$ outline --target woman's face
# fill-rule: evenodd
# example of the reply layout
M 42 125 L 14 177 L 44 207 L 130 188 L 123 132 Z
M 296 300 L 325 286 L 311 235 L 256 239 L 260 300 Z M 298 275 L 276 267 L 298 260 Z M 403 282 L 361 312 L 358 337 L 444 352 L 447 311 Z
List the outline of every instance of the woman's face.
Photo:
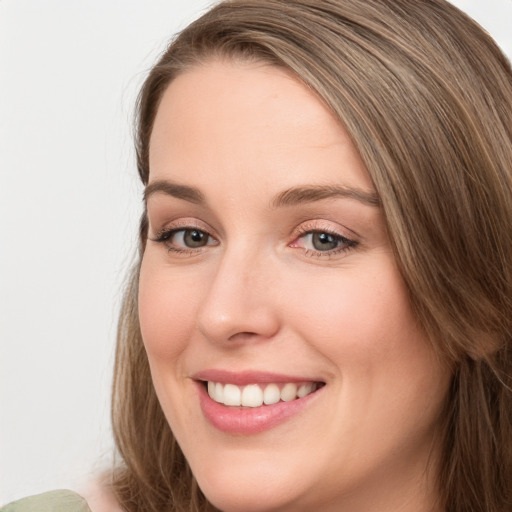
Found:
M 150 178 L 146 193 L 150 235 L 141 264 L 139 301 L 140 321 L 155 388 L 165 415 L 205 495 L 223 511 L 255 511 L 424 510 L 433 495 L 425 470 L 429 457 L 435 459 L 434 433 L 449 383 L 449 372 L 442 366 L 413 318 L 404 284 L 397 269 L 372 181 L 346 131 L 311 92 L 282 70 L 263 65 L 213 61 L 183 73 L 167 88 L 157 114 L 150 143 Z

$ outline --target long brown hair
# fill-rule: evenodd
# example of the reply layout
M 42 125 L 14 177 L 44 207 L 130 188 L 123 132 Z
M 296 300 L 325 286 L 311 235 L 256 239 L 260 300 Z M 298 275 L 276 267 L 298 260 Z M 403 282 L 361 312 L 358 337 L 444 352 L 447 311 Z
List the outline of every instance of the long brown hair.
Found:
M 396 260 L 409 293 L 414 313 L 439 354 L 453 369 L 453 379 L 443 418 L 443 448 L 438 481 L 442 508 L 448 512 L 502 512 L 512 510 L 512 73 L 510 64 L 493 41 L 477 24 L 445 0 L 230 0 L 218 4 L 175 38 L 148 75 L 139 97 L 136 138 L 138 171 L 144 185 L 149 178 L 148 149 L 153 122 L 164 90 L 177 75 L 214 57 L 261 61 L 288 69 L 320 98 L 343 123 L 358 149 L 379 194 Z M 114 381 L 112 415 L 115 438 L 121 461 L 112 481 L 114 490 L 123 507 L 129 512 L 200 511 L 211 508 L 199 489 L 163 415 L 154 391 L 139 327 L 137 310 L 138 264 L 128 285 L 120 320 Z M 146 217 L 143 213 L 140 229 L 140 257 L 147 237 Z

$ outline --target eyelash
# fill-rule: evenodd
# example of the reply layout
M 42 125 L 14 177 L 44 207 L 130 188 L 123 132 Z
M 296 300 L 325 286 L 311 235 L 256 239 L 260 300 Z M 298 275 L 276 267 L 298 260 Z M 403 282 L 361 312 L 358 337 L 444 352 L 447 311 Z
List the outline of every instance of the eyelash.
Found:
M 213 245 L 207 243 L 206 245 L 198 248 L 192 248 L 177 246 L 171 243 L 172 238 L 177 234 L 181 232 L 185 233 L 188 231 L 196 231 L 205 235 L 211 239 L 215 240 L 207 231 L 196 226 L 189 225 L 187 226 L 181 226 L 168 229 L 164 229 L 159 232 L 155 238 L 150 238 L 153 242 L 165 244 L 166 247 L 169 252 L 177 253 L 184 256 L 196 254 L 209 245 Z
M 305 249 L 304 254 L 309 257 L 324 258 L 329 258 L 348 251 L 357 247 L 359 243 L 342 235 L 334 230 L 322 228 L 301 227 L 295 236 L 293 244 L 298 240 L 304 238 L 308 235 L 321 234 L 326 234 L 334 238 L 339 245 L 336 248 L 325 251 L 321 251 L 313 249 Z
M 165 244 L 168 251 L 185 256 L 197 254 L 201 253 L 203 249 L 209 246 L 219 244 L 206 230 L 192 225 L 182 226 L 161 230 L 155 238 L 149 238 L 153 242 Z M 347 238 L 334 230 L 319 228 L 302 227 L 294 236 L 293 242 L 291 242 L 290 247 L 299 247 L 294 245 L 296 241 L 304 238 L 309 235 L 320 234 L 325 234 L 333 237 L 339 246 L 329 250 L 323 251 L 312 249 L 304 249 L 304 255 L 308 257 L 325 258 L 329 258 L 341 253 L 346 252 L 358 246 L 359 242 Z M 181 232 L 185 233 L 188 231 L 196 231 L 217 242 L 213 244 L 208 243 L 197 248 L 192 248 L 174 245 L 171 242 L 172 238 L 177 234 Z

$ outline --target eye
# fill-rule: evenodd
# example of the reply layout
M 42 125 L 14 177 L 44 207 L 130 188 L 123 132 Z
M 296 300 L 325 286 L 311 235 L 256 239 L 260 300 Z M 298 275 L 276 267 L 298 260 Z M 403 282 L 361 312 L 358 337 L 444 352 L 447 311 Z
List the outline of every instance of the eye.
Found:
M 217 241 L 207 232 L 196 228 L 191 227 L 189 228 L 178 228 L 165 230 L 152 240 L 158 243 L 164 243 L 167 247 L 169 251 L 182 252 L 193 251 L 211 245 L 216 245 Z
M 338 247 L 341 241 L 341 237 L 333 235 L 329 233 L 319 232 L 314 232 L 306 236 L 310 238 L 310 242 L 314 249 L 320 251 L 326 251 L 334 249 Z
M 303 230 L 290 246 L 302 248 L 305 250 L 306 255 L 323 256 L 328 256 L 336 254 L 343 251 L 346 251 L 356 246 L 358 242 L 349 239 L 340 234 L 324 230 Z
M 174 232 L 172 236 L 172 243 L 189 248 L 197 248 L 202 247 L 208 245 L 209 235 L 203 231 L 196 229 L 181 229 Z

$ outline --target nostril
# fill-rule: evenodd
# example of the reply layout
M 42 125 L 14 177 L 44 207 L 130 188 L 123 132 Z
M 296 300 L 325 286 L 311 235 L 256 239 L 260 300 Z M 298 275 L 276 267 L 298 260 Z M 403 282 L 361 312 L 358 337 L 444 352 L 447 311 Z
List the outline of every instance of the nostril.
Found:
M 253 332 L 244 331 L 244 332 L 235 333 L 228 338 L 228 341 L 233 342 L 245 342 L 249 341 L 258 336 L 257 333 Z

